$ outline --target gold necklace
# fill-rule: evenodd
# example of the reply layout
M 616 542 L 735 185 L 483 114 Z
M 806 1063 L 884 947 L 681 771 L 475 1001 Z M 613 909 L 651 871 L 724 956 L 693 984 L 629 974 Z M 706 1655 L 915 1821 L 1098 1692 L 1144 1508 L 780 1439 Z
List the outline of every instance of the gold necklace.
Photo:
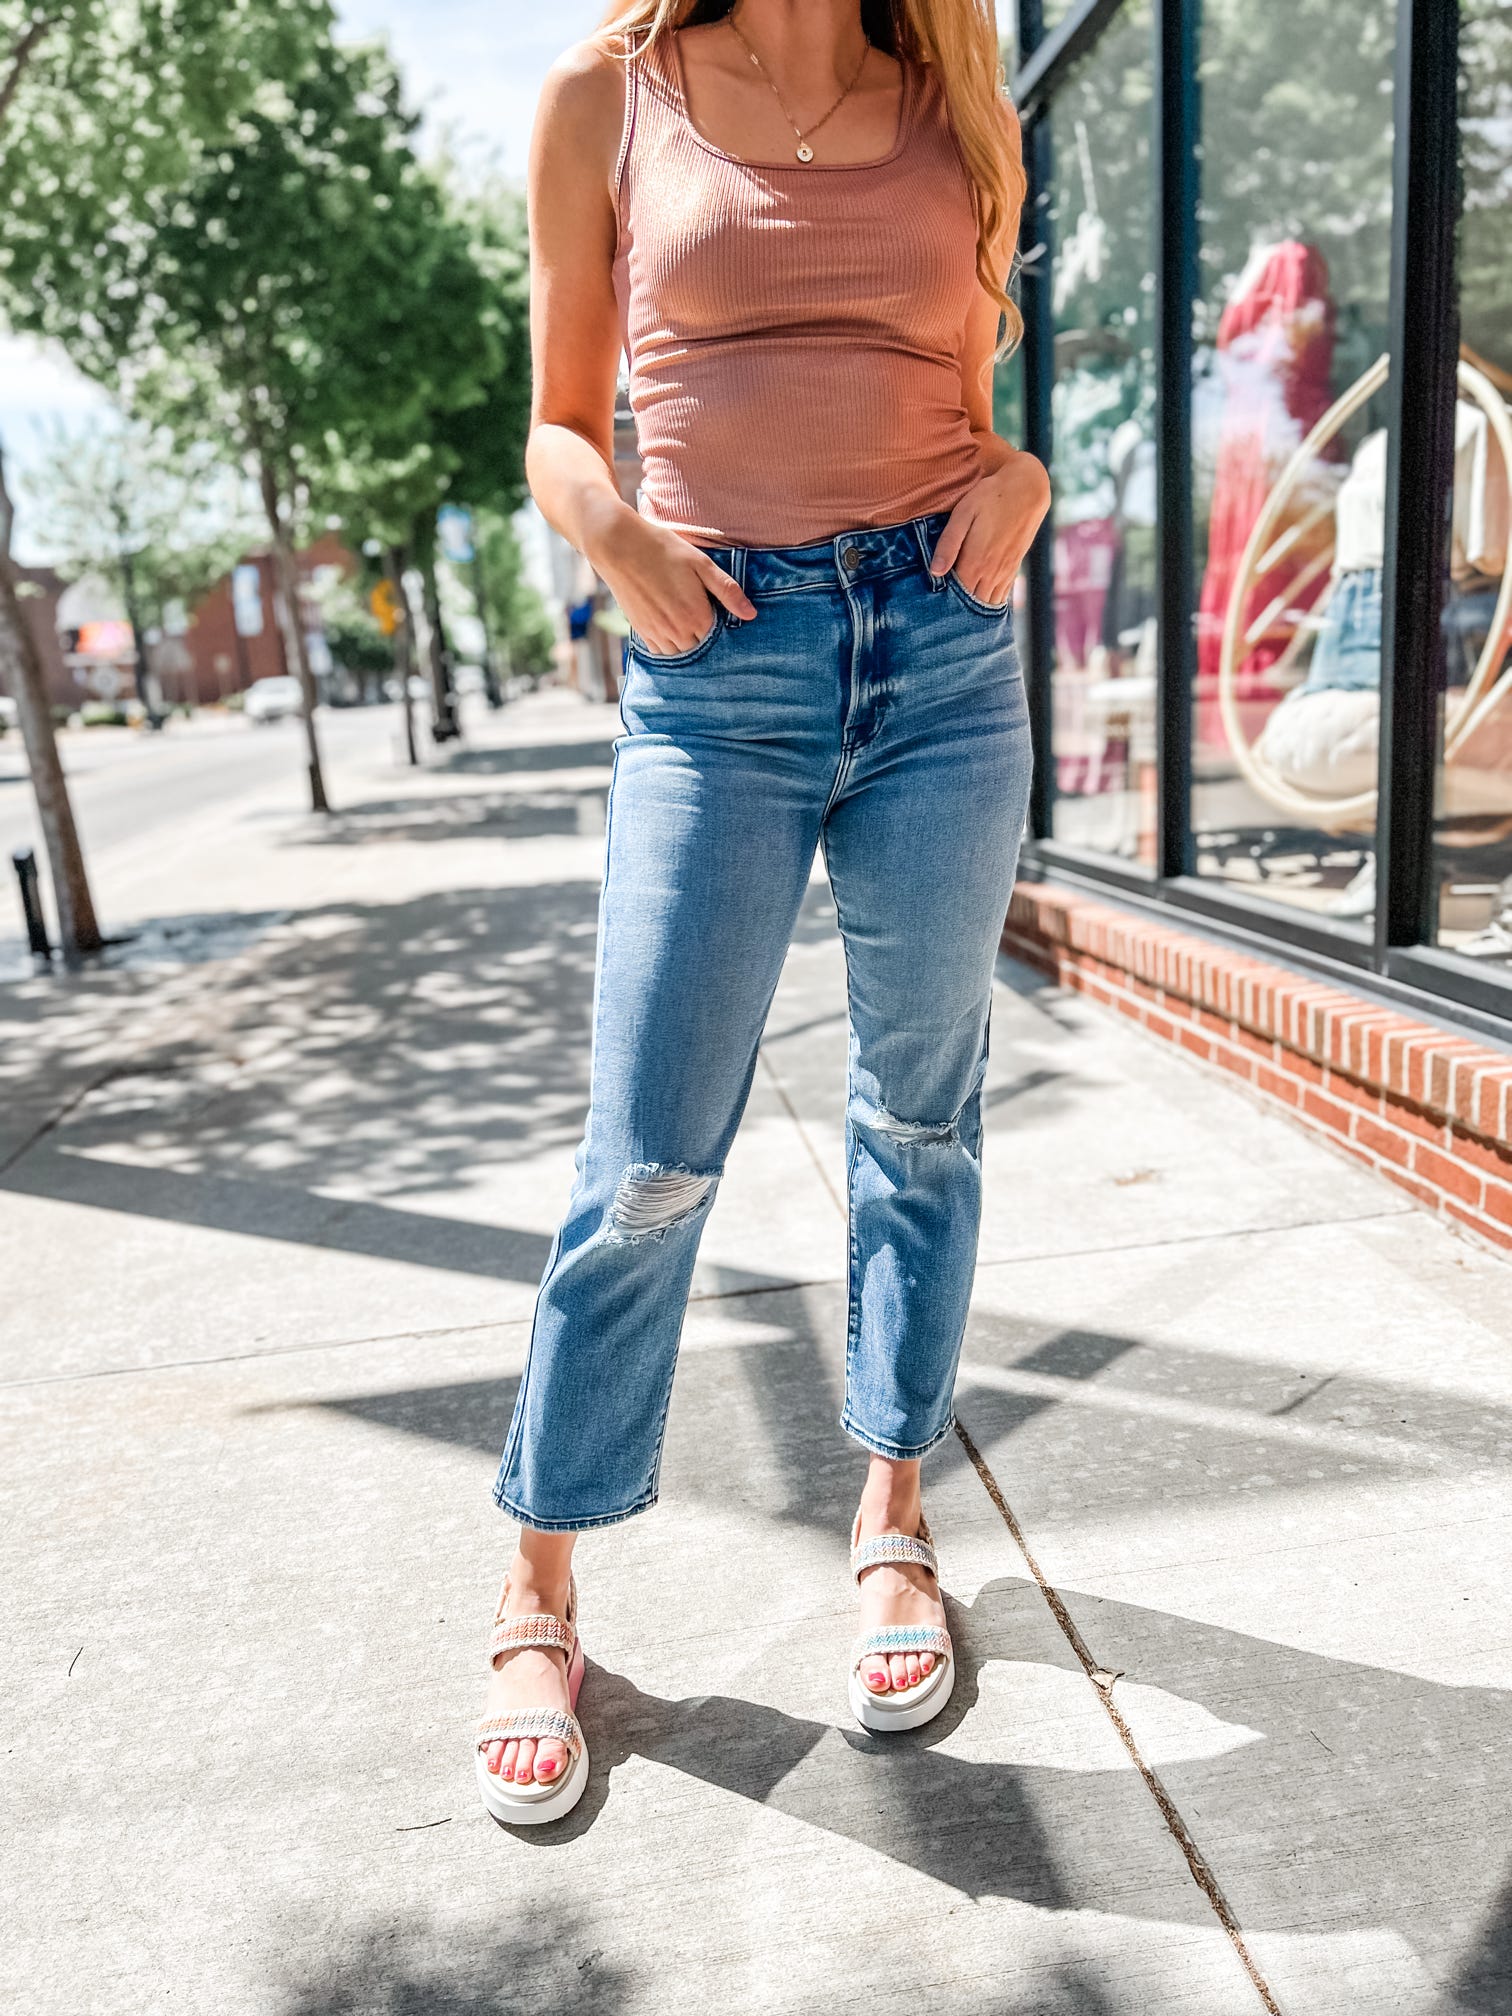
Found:
M 859 79 L 871 45 L 864 37 L 861 58 L 850 81 L 826 112 L 805 131 L 798 127 L 769 74 L 737 23 L 733 9 L 726 19 L 747 53 L 751 62 L 767 83 L 797 137 L 796 158 L 805 165 L 815 158 L 807 137 L 826 123 L 853 90 Z

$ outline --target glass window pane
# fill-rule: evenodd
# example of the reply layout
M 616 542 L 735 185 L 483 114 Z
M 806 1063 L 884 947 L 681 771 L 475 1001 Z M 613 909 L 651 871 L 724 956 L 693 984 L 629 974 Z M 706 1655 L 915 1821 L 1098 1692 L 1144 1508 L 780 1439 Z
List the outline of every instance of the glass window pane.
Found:
M 1055 649 L 1053 672 L 1054 838 L 1152 868 L 1155 852 L 1154 393 L 1154 216 L 1150 148 L 1153 126 L 1153 43 L 1149 0 L 1131 0 L 1056 94 L 1049 113 L 1054 377 L 1052 396 Z
M 1463 205 L 1457 243 L 1461 340 L 1454 485 L 1444 615 L 1446 686 L 1441 721 L 1435 828 L 1438 943 L 1494 967 L 1512 967 L 1512 664 L 1509 660 L 1509 458 L 1512 454 L 1512 90 L 1512 19 L 1504 0 L 1461 0 L 1460 157 Z
M 1193 421 L 1197 668 L 1193 720 L 1193 816 L 1198 874 L 1363 927 L 1373 913 L 1385 448 L 1377 363 L 1387 348 L 1395 0 L 1205 0 L 1200 49 L 1202 188 Z

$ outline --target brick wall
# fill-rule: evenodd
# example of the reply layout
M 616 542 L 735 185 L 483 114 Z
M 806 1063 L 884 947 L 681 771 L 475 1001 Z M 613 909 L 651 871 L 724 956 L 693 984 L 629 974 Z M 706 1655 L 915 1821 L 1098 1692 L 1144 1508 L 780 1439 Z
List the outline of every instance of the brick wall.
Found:
M 1512 1054 L 1443 1031 L 1406 1014 L 1373 1006 L 1337 986 L 1320 983 L 1165 925 L 1055 887 L 1022 882 L 1015 891 L 1002 938 L 1003 950 L 1249 1084 L 1254 1091 L 1395 1183 L 1427 1207 L 1512 1251 Z

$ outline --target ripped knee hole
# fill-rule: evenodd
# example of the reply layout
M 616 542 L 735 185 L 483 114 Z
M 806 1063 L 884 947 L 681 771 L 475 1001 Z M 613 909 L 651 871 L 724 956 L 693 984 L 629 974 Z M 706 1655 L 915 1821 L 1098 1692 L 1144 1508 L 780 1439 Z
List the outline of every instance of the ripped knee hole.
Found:
M 718 1177 L 714 1173 L 701 1174 L 680 1166 L 644 1164 L 630 1166 L 620 1179 L 609 1215 L 609 1237 L 619 1241 L 658 1238 L 698 1214 L 709 1199 Z

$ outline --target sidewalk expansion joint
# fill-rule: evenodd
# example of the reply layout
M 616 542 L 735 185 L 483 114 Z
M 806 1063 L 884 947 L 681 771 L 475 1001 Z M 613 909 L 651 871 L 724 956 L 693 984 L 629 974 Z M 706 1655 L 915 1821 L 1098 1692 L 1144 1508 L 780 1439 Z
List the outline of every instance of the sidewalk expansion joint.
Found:
M 1045 1576 L 1027 1544 L 1023 1531 L 979 1449 L 958 1417 L 954 1429 L 964 1451 L 1007 1528 L 1032 1577 L 1092 1685 L 1093 1690 L 1143 1780 L 1187 1864 L 1194 1881 L 1206 1897 L 1269 2016 L 1283 2016 L 1280 2007 L 1249 1950 L 1237 1920 L 1212 1869 L 1196 1843 L 1172 1797 L 1153 1767 L 1143 1758 L 1133 1733 L 1113 1699 L 1108 1673 L 1093 1656 L 1061 1596 Z

